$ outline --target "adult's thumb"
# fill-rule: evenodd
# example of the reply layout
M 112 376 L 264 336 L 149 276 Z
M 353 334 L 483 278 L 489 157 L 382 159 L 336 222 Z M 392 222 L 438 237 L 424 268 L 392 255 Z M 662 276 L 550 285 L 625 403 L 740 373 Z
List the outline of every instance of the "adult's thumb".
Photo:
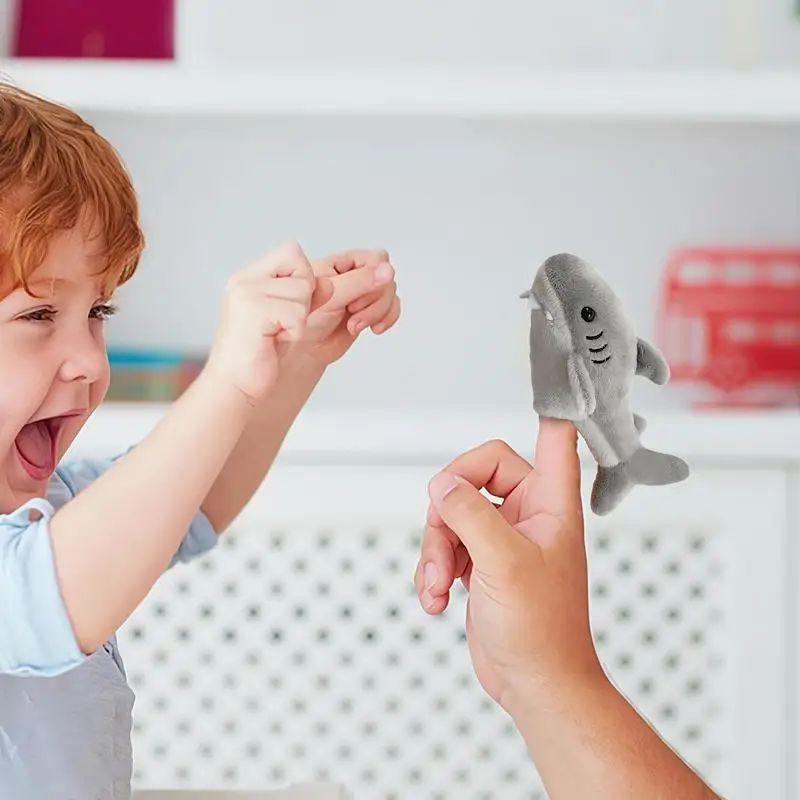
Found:
M 475 566 L 484 571 L 490 571 L 495 567 L 506 567 L 519 548 L 521 536 L 500 514 L 492 502 L 477 490 L 474 486 L 458 476 L 445 472 L 440 472 L 429 482 L 428 489 L 431 502 L 444 522 L 465 546 Z

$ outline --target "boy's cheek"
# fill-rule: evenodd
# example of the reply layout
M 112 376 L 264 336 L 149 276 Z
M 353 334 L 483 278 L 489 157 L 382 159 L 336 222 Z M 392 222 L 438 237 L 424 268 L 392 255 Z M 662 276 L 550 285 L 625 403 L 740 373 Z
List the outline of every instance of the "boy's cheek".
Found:
M 103 374 L 92 385 L 90 389 L 90 410 L 93 411 L 102 403 L 106 396 L 110 387 L 111 377 L 110 368 L 106 368 Z

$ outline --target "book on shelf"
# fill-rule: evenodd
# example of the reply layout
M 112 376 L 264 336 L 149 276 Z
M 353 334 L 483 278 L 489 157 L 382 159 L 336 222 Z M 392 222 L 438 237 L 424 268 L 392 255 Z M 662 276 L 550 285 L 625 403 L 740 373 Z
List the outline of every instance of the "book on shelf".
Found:
M 120 402 L 170 402 L 178 398 L 198 375 L 205 362 L 205 355 L 165 349 L 130 347 L 111 347 L 108 351 L 111 374 L 111 383 L 106 400 Z

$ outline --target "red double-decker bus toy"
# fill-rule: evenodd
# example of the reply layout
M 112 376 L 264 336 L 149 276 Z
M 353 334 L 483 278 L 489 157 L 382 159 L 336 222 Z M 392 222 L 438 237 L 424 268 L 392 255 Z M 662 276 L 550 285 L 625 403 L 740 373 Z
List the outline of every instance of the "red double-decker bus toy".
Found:
M 797 404 L 800 397 L 800 248 L 748 248 L 696 247 L 680 250 L 668 262 L 663 281 L 657 325 L 657 340 L 669 363 L 673 381 L 705 385 L 716 395 L 696 405 L 755 407 Z

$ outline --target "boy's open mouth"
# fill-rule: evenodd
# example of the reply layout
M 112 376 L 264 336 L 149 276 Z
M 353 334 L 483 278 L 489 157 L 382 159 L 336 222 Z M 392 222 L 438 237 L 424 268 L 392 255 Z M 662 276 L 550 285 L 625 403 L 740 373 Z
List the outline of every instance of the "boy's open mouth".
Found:
M 44 480 L 52 474 L 56 466 L 57 451 L 60 435 L 68 416 L 63 415 L 34 421 L 25 425 L 17 436 L 15 442 L 16 449 L 23 467 L 34 480 Z

